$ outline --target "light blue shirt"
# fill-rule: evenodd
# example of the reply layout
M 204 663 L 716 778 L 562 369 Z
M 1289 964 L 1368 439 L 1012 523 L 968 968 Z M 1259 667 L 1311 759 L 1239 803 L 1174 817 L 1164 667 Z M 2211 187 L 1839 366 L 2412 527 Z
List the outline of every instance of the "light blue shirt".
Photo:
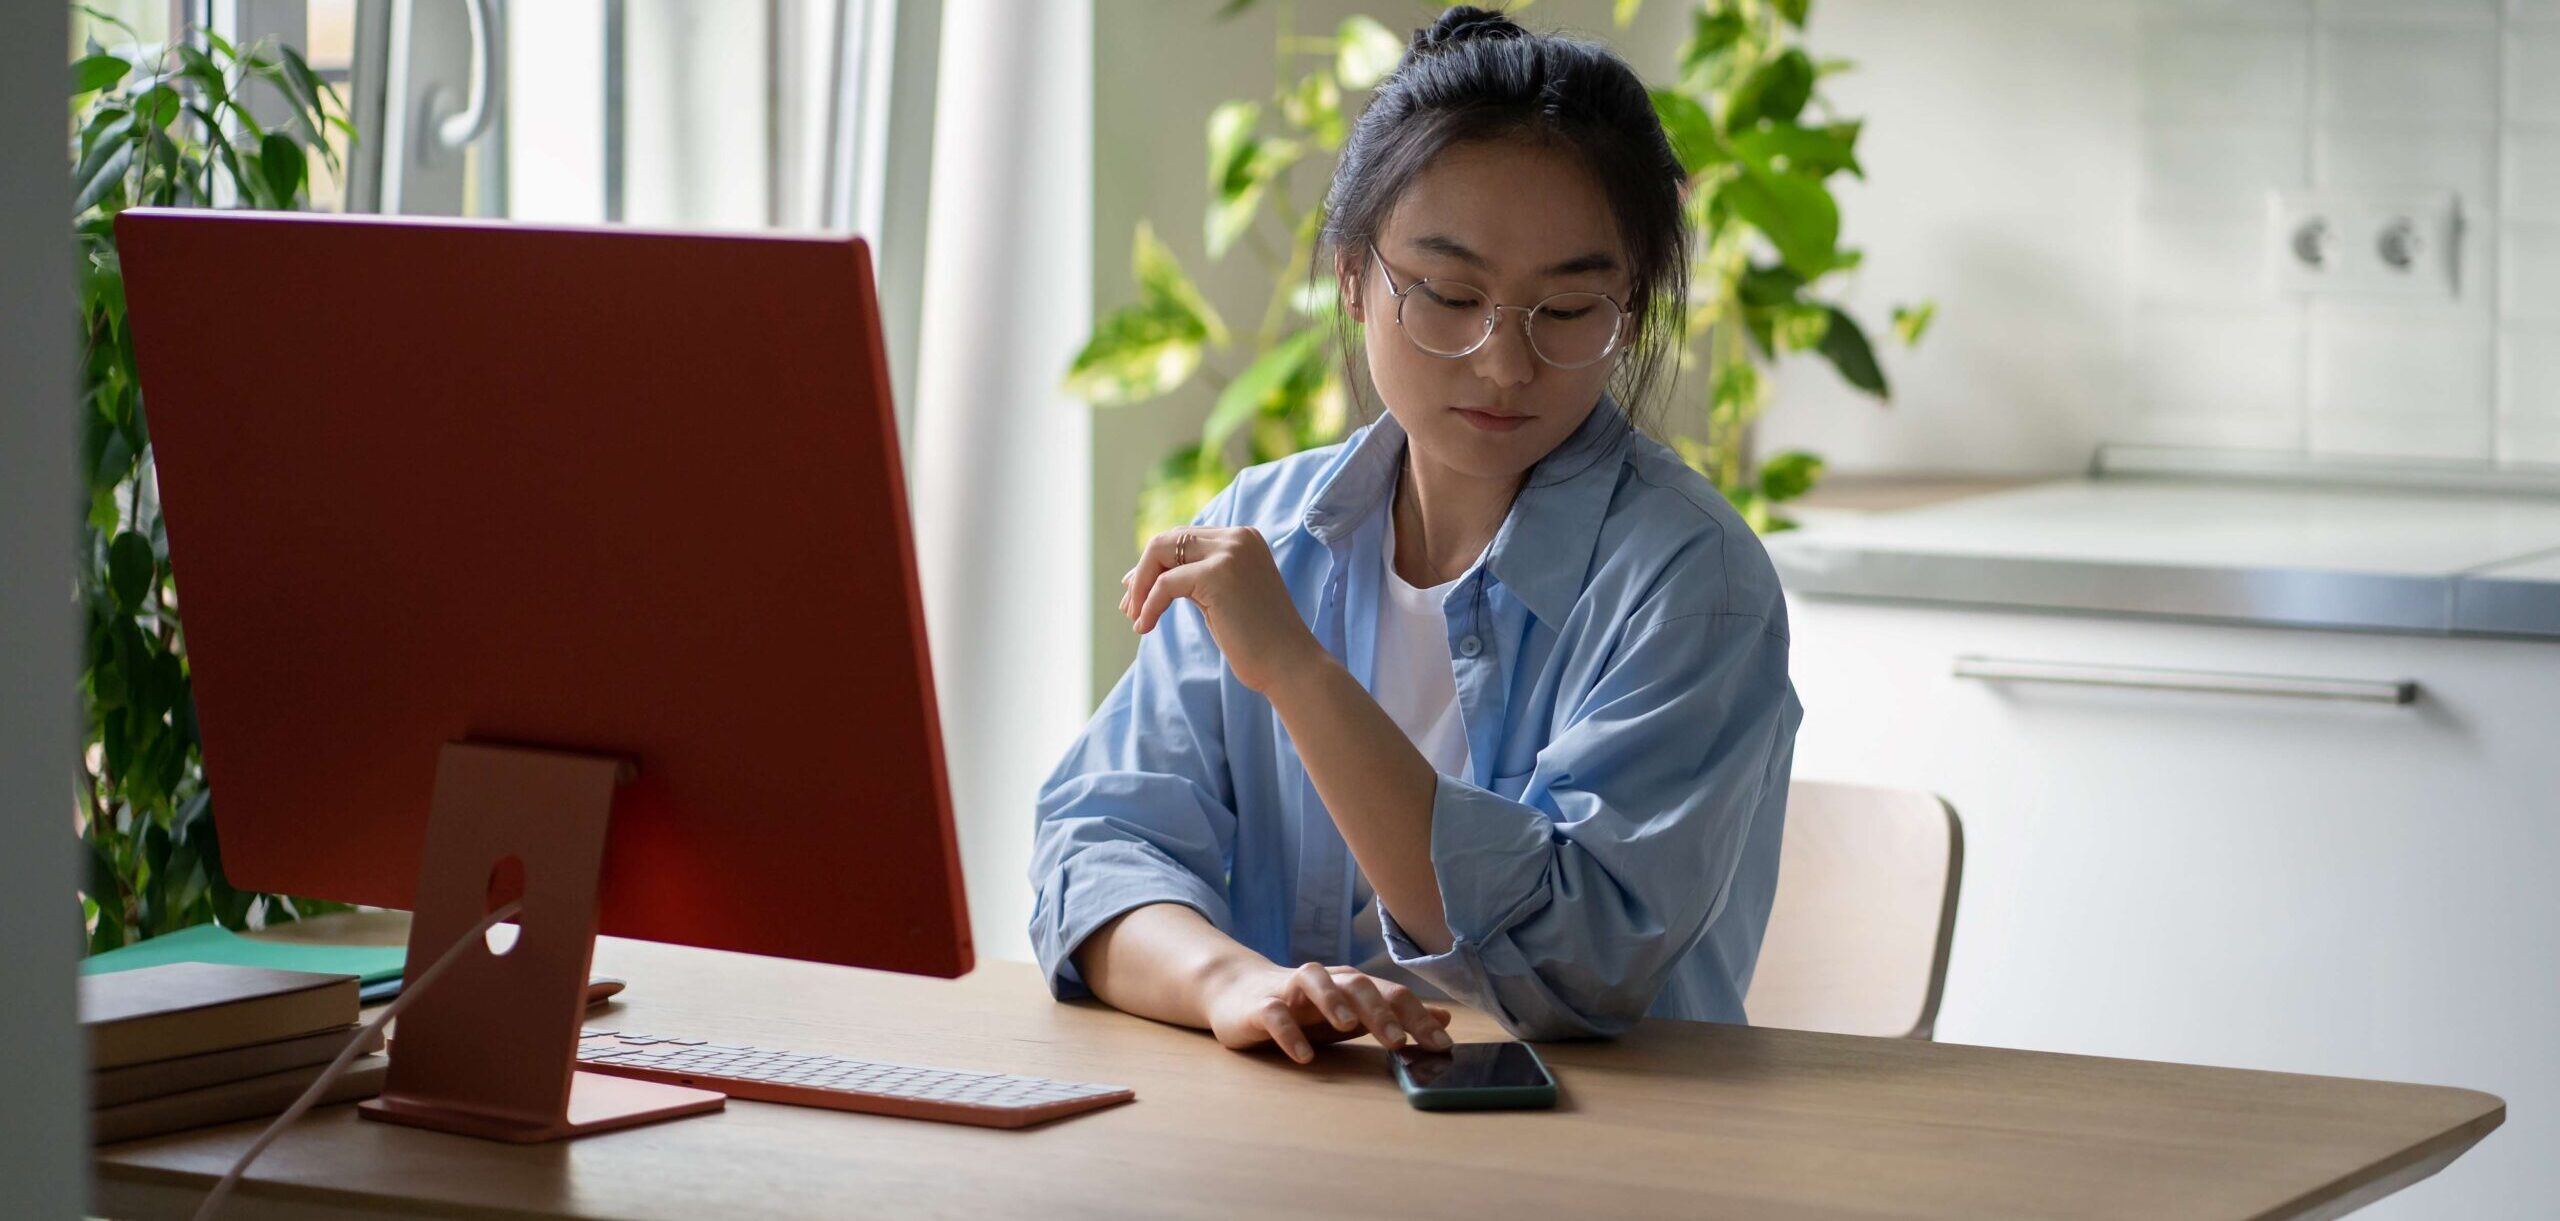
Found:
M 1384 939 L 1396 965 L 1530 1039 L 1619 1034 L 1642 1015 L 1739 1022 L 1775 887 L 1794 737 L 1802 712 L 1787 673 L 1788 633 L 1780 585 L 1758 539 L 1709 484 L 1602 398 L 1581 427 L 1533 469 L 1489 548 L 1447 596 L 1448 641 L 1473 774 L 1437 778 L 1430 847 L 1453 947 L 1426 954 L 1383 912 Z M 1274 963 L 1354 963 L 1355 862 L 1270 703 L 1235 680 L 1194 604 L 1177 600 L 1044 785 L 1037 802 L 1030 937 L 1056 997 L 1090 995 L 1070 956 L 1096 928 L 1139 905 L 1180 902 Z M 1259 529 L 1313 634 L 1365 687 L 1372 684 L 1385 514 L 1406 439 L 1390 416 L 1338 443 L 1244 471 L 1195 521 Z

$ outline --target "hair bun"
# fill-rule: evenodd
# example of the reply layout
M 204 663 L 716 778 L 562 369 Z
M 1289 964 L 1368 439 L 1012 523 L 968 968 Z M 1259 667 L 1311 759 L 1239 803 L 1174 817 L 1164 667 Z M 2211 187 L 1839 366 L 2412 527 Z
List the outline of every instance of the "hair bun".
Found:
M 1480 39 L 1508 39 L 1524 37 L 1528 33 L 1505 13 L 1467 5 L 1456 5 L 1445 10 L 1432 25 L 1417 29 L 1410 44 L 1410 51 L 1432 50 L 1459 43 Z

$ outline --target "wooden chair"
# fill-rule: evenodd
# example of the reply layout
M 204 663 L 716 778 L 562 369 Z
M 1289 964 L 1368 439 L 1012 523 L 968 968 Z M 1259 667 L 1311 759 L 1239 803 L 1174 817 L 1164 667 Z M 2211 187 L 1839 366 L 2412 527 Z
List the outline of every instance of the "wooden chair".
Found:
M 1962 870 L 1962 827 L 1952 806 L 1931 793 L 1799 780 L 1791 785 L 1776 894 L 1758 963 L 1746 999 L 1747 1018 L 1756 1025 L 1879 1036 L 1930 1039 L 1944 986 Z

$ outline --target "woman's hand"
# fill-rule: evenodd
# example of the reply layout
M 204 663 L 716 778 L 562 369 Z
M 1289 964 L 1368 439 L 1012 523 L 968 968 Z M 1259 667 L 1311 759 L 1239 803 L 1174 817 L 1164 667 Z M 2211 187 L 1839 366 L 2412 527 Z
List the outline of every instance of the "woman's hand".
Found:
M 1293 667 L 1332 660 L 1300 617 L 1259 530 L 1187 526 L 1157 535 L 1145 545 L 1137 565 L 1123 578 L 1124 596 L 1118 607 L 1141 634 L 1151 631 L 1175 598 L 1190 598 L 1200 609 L 1230 669 L 1247 689 L 1267 693 L 1269 685 Z
M 1410 1039 L 1431 1050 L 1446 1050 L 1454 1044 L 1446 1029 L 1450 1011 L 1427 1005 L 1405 985 L 1365 975 L 1354 968 L 1308 963 L 1294 970 L 1268 964 L 1250 965 L 1215 983 L 1206 999 L 1212 1032 L 1223 1046 L 1244 1051 L 1271 1042 L 1300 1064 L 1313 1060 L 1314 1045 L 1374 1034 L 1381 1045 L 1393 1050 Z

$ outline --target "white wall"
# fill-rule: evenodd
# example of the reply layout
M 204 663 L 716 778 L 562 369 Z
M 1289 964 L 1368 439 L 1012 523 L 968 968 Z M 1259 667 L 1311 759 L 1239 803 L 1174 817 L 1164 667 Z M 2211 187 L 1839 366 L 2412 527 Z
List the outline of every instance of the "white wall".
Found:
M 77 630 L 71 584 L 79 491 L 74 480 L 74 286 L 68 236 L 65 57 L 69 42 L 65 4 L 0 5 L 0 993 L 0 1180 L 11 1217 L 76 1217 L 86 1196 L 85 1057 L 76 1026 L 73 980 L 80 944 L 71 820 L 72 768 L 77 752 L 74 694 Z
M 1759 439 L 1765 451 L 1805 447 L 1829 457 L 1833 470 L 2039 472 L 2078 469 L 2125 409 L 2126 248 L 2133 214 L 2137 25 L 2133 0 L 1824 0 L 1814 6 L 1808 44 L 1817 57 L 1846 57 L 1858 68 L 1825 81 L 1825 95 L 1845 114 L 1866 119 L 1859 152 L 1868 180 L 1834 179 L 1846 241 L 1867 251 L 1842 295 L 1874 336 L 1896 396 L 1889 408 L 1846 386 L 1820 361 L 1797 359 L 1783 370 Z M 1901 351 L 1885 338 L 1892 305 L 1927 298 L 1939 302 L 1937 323 L 1917 350 Z
M 1090 327 L 1092 16 L 1090 0 L 946 0 L 911 480 L 930 634 L 976 945 L 981 957 L 1029 960 L 1031 807 L 1039 784 L 1089 712 L 1086 670 L 1089 533 L 1080 514 L 1059 509 L 1088 502 L 1090 430 L 1084 407 L 1058 391 L 1059 375 Z
M 2018 0 L 1829 0 L 1815 7 L 1815 46 L 1863 65 L 1829 89 L 1847 111 L 1872 117 L 1863 151 L 1872 182 L 1842 191 L 1847 231 L 1871 253 L 1850 299 L 1875 320 L 1895 301 L 1933 295 L 1943 304 L 1938 328 L 1918 353 L 1886 356 L 1901 395 L 1881 412 L 1812 367 L 1786 374 L 1763 443 L 1819 449 L 1840 469 L 2040 470 L 2077 466 L 2101 440 L 2405 458 L 2560 464 L 2560 189 L 2560 6 L 2526 0 L 2130 0 L 2045 5 Z M 2436 301 L 2291 295 L 2274 274 L 2285 231 L 2269 219 L 2272 192 L 2454 193 L 2463 217 L 2457 294 Z
M 2418 458 L 2560 462 L 2560 403 L 2548 354 L 2560 341 L 2560 141 L 2551 134 L 2560 99 L 2548 78 L 2560 59 L 2560 9 L 2487 0 L 2357 0 L 2353 3 L 2268 3 L 2214 12 L 2143 0 L 2141 215 L 2136 231 L 2136 339 L 2173 378 L 2142 378 L 2132 427 L 2147 436 L 2189 442 L 2227 437 L 2277 448 Z M 2454 193 L 2467 226 L 2458 239 L 2459 293 L 2434 300 L 2286 296 L 2273 282 L 2285 230 L 2269 221 L 2266 197 L 2277 190 Z M 2346 232 L 2340 258 L 2370 260 L 2370 233 Z

